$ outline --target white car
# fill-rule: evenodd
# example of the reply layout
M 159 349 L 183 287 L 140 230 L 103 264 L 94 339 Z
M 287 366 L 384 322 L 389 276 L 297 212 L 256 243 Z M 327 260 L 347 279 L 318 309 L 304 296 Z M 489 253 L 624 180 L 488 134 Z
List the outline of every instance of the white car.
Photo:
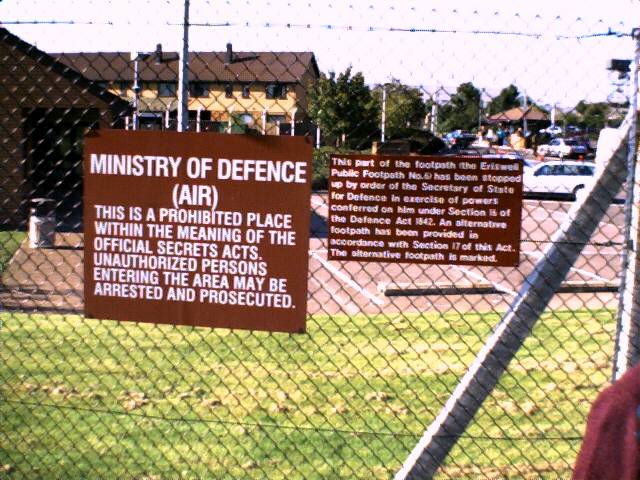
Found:
M 550 161 L 541 163 L 531 168 L 525 169 L 523 176 L 523 191 L 528 192 L 551 194 L 570 195 L 575 198 L 579 192 L 592 182 L 595 171 L 595 164 L 591 162 L 573 161 Z
M 553 156 L 562 158 L 569 157 L 577 157 L 587 155 L 587 148 L 583 145 L 574 140 L 561 138 L 554 138 L 549 143 L 538 146 L 537 153 L 544 156 Z
M 562 128 L 556 125 L 552 125 L 548 127 L 539 131 L 541 133 L 547 133 L 554 136 L 561 135 L 562 133 Z

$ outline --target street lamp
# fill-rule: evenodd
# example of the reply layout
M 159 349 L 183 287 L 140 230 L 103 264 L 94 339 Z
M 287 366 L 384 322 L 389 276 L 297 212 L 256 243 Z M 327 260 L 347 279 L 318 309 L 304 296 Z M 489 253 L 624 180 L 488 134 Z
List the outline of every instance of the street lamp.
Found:
M 523 135 L 526 137 L 528 130 L 527 116 L 528 110 L 529 109 L 527 95 L 526 90 L 523 90 L 523 114 L 522 118 L 523 128 Z
M 133 89 L 133 115 L 132 122 L 133 130 L 137 130 L 139 122 L 139 97 L 141 89 L 139 83 L 139 62 L 145 60 L 150 57 L 151 53 L 135 52 L 131 52 L 131 60 L 134 64 L 134 77 L 132 91 Z
M 262 127 L 262 134 L 265 135 L 266 133 L 266 126 L 267 112 L 267 108 L 264 108 L 261 115 Z
M 385 137 L 386 117 L 386 110 L 387 94 L 386 87 L 384 84 L 382 87 L 382 100 L 381 123 L 381 143 L 385 143 Z
M 297 110 L 298 109 L 294 107 L 291 111 L 291 125 L 290 134 L 291 136 L 295 136 L 295 121 Z
M 225 133 L 232 133 L 233 117 L 234 110 L 235 105 L 231 105 L 228 110 L 228 119 L 227 132 Z
M 431 121 L 430 126 L 431 132 L 435 135 L 437 131 L 437 122 L 438 112 L 440 93 L 440 86 L 436 91 L 432 101 L 431 112 Z

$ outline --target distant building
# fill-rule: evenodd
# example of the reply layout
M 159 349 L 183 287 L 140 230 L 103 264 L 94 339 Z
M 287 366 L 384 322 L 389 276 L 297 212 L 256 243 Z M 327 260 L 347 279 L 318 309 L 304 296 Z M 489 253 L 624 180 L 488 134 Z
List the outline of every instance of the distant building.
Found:
M 310 52 L 234 52 L 229 43 L 225 52 L 190 52 L 189 57 L 189 108 L 190 130 L 215 131 L 240 131 L 249 127 L 260 133 L 277 134 L 279 128 L 291 128 L 291 122 L 296 122 L 298 129 L 308 127 L 308 92 L 320 75 L 314 54 Z M 177 53 L 169 52 L 158 54 L 151 52 L 142 56 L 147 58 L 138 61 L 140 128 L 175 129 L 176 121 L 179 61 Z M 57 59 L 109 91 L 132 103 L 134 95 L 134 63 L 129 52 L 98 52 L 53 54 Z M 297 129 L 296 133 L 305 133 Z
M 527 108 L 517 107 L 488 116 L 487 123 L 492 124 L 503 124 L 516 127 L 518 126 L 523 127 L 523 121 L 526 119 L 530 131 L 537 131 L 540 126 L 548 124 L 549 117 L 547 113 L 544 112 L 534 105 Z

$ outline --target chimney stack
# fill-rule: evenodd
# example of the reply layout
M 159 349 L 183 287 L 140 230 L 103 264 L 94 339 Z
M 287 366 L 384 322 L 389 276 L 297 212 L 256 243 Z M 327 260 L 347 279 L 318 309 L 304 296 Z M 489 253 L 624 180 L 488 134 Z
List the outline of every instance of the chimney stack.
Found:
M 227 43 L 226 48 L 225 59 L 224 63 L 225 65 L 229 65 L 234 62 L 233 61 L 233 54 L 232 45 L 231 43 Z
M 162 64 L 163 60 L 163 57 L 162 46 L 159 42 L 156 46 L 155 54 L 155 59 L 154 64 L 158 65 Z

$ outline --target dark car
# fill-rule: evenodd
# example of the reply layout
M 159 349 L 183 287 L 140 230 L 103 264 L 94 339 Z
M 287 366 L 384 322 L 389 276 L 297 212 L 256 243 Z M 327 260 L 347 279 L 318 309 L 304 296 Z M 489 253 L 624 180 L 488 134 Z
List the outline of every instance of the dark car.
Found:
M 456 130 L 445 135 L 444 139 L 450 149 L 462 150 L 467 148 L 476 141 L 478 137 L 474 134 L 464 131 Z

